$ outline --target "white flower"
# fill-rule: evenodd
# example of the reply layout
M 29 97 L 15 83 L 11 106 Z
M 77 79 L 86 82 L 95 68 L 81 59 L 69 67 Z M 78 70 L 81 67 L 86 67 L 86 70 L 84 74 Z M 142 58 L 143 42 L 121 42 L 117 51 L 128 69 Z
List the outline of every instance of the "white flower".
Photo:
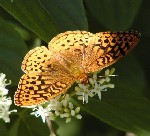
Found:
M 10 120 L 9 116 L 12 112 L 16 112 L 18 111 L 14 110 L 9 111 L 10 107 L 10 106 L 12 103 L 12 102 L 11 98 L 6 98 L 1 100 L 0 101 L 0 118 L 2 118 L 6 123 L 9 122 L 10 122 Z
M 109 83 L 110 81 L 110 76 L 115 76 L 113 75 L 112 75 L 115 70 L 113 67 L 110 71 L 108 68 L 105 72 L 105 75 L 103 76 L 98 77 L 97 74 L 98 73 L 94 73 L 92 78 L 87 79 L 89 80 L 89 84 L 83 84 L 79 83 L 77 87 L 75 87 L 76 93 L 77 96 L 78 94 L 78 98 L 79 100 L 83 100 L 83 104 L 85 100 L 86 103 L 88 103 L 88 97 L 92 97 L 96 95 L 98 95 L 99 99 L 101 99 L 101 92 L 103 91 L 107 91 L 108 88 L 114 88 L 114 84 Z
M 6 95 L 7 95 L 9 90 L 5 88 L 0 86 L 0 94 L 1 96 Z
M 0 73 L 0 87 L 4 88 L 8 85 L 12 83 L 11 82 L 10 80 L 8 83 L 6 83 L 7 79 L 5 79 L 6 75 L 2 73 Z
M 41 116 L 42 119 L 45 124 L 45 117 L 47 117 L 51 120 L 53 120 L 57 117 L 64 118 L 66 118 L 66 123 L 70 122 L 72 117 L 74 117 L 78 119 L 80 119 L 83 117 L 79 114 L 80 108 L 81 107 L 77 107 L 75 110 L 73 105 L 71 101 L 70 103 L 70 98 L 69 94 L 66 94 L 65 97 L 61 96 L 59 96 L 55 98 L 50 100 L 47 104 L 47 106 L 38 105 L 38 107 L 34 108 L 32 113 L 31 114 L 36 116 L 37 117 Z
M 71 122 L 72 118 L 80 119 L 83 117 L 79 114 L 80 110 L 80 107 L 76 107 L 76 109 L 73 104 L 70 100 L 70 96 L 74 95 L 75 94 L 77 95 L 79 100 L 81 100 L 86 103 L 88 103 L 88 97 L 92 97 L 96 95 L 98 95 L 99 99 L 101 99 L 101 92 L 103 91 L 107 91 L 108 88 L 114 88 L 114 84 L 111 84 L 110 81 L 110 76 L 115 76 L 113 75 L 114 69 L 110 69 L 112 70 L 106 70 L 104 76 L 98 76 L 97 73 L 94 73 L 93 76 L 88 79 L 90 83 L 86 84 L 82 84 L 77 81 L 78 85 L 78 86 L 75 87 L 75 92 L 73 92 L 69 95 L 70 94 L 62 94 L 41 105 L 39 105 L 35 108 L 34 108 L 32 113 L 31 114 L 36 116 L 37 117 L 41 116 L 41 117 L 44 123 L 47 117 L 49 120 L 53 120 L 57 117 L 63 118 L 66 120 L 66 124 L 67 123 Z
M 48 110 L 44 109 L 39 103 L 38 108 L 35 108 L 32 110 L 36 112 L 32 112 L 31 115 L 35 115 L 37 117 L 41 116 L 43 122 L 45 123 L 45 118 L 46 120 L 45 115 L 47 111 Z
M 11 100 L 6 100 L 8 101 L 3 100 L 5 101 L 0 101 L 0 118 L 1 118 L 6 122 L 10 122 L 9 115 L 9 109 L 12 102 Z
M 6 94 L 7 95 L 9 90 L 5 88 L 5 87 L 11 83 L 9 80 L 9 83 L 6 83 L 7 80 L 5 79 L 6 75 L 2 73 L 0 73 L 0 118 L 4 120 L 7 124 L 7 122 L 11 122 L 10 121 L 9 115 L 13 112 L 16 112 L 16 110 L 13 110 L 9 111 L 10 107 L 12 103 L 12 101 L 10 97 L 7 98 Z
M 0 86 L 4 85 L 6 75 L 2 73 L 0 73 Z
M 83 100 L 83 104 L 84 102 L 88 103 L 89 89 L 90 85 L 89 87 L 89 84 L 86 85 L 82 84 L 78 84 L 77 88 L 76 86 L 75 88 L 76 92 L 77 90 L 76 95 L 78 95 L 78 99 L 81 100 Z

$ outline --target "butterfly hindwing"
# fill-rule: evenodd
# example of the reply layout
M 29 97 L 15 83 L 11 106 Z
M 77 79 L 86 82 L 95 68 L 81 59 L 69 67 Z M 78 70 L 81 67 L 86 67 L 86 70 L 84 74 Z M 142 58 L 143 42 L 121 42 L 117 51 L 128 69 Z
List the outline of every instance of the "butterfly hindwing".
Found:
M 62 75 L 58 73 L 49 73 L 43 72 L 41 73 L 34 73 L 24 74 L 21 78 L 19 83 L 17 92 L 15 94 L 15 104 L 19 106 L 29 106 L 38 104 L 49 100 L 59 95 L 60 94 L 65 93 L 67 89 L 69 89 L 72 84 L 73 84 L 75 80 L 74 79 L 71 75 L 66 72 L 63 72 Z

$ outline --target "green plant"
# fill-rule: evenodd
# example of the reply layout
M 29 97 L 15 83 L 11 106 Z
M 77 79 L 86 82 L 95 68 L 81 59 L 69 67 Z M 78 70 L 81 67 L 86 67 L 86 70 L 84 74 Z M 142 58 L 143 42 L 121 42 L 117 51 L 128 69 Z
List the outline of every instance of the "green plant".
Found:
M 75 136 L 91 134 L 93 136 L 95 131 L 95 135 L 114 135 L 114 136 L 122 134 L 121 130 L 125 132 L 132 132 L 139 136 L 146 136 L 150 135 L 150 100 L 147 83 L 149 80 L 149 68 L 147 65 L 149 57 L 149 46 L 142 47 L 141 44 L 147 45 L 149 42 L 149 25 L 144 17 L 147 17 L 149 14 L 147 6 L 150 2 L 142 2 L 142 0 L 116 0 L 115 2 L 110 0 L 97 0 L 93 1 L 87 0 L 73 0 L 75 1 L 67 0 L 62 1 L 58 0 L 32 0 L 28 1 L 22 0 L 0 0 L 1 9 L 0 10 L 1 14 L 0 23 L 0 73 L 5 73 L 8 79 L 12 80 L 12 84 L 9 88 L 10 92 L 10 96 L 13 96 L 16 90 L 18 82 L 22 74 L 20 67 L 23 58 L 28 51 L 36 46 L 45 45 L 55 36 L 59 33 L 69 30 L 86 30 L 91 32 L 108 31 L 124 31 L 130 29 L 135 29 L 140 31 L 144 36 L 141 38 L 145 38 L 146 42 L 141 41 L 137 48 L 135 50 L 135 55 L 131 54 L 121 61 L 112 66 L 116 68 L 116 72 L 119 76 L 114 78 L 113 82 L 115 83 L 115 89 L 103 93 L 103 96 L 101 101 L 97 98 L 90 98 L 88 104 L 83 104 L 75 99 L 72 101 L 81 107 L 81 108 L 87 118 L 87 120 L 72 121 L 69 125 L 67 124 L 64 125 L 61 120 L 56 120 L 56 124 L 54 126 L 60 136 L 74 135 Z M 16 136 L 33 135 L 42 136 L 49 135 L 48 127 L 45 124 L 41 123 L 41 119 L 37 119 L 30 115 L 31 111 L 27 109 L 20 108 L 12 105 L 12 109 L 18 109 L 18 114 L 12 114 L 10 125 L 0 121 L 0 135 L 9 136 L 7 135 Z M 102 121 L 101 125 L 104 126 L 106 131 L 100 130 L 102 131 L 93 130 L 92 126 L 87 130 L 81 125 L 81 121 L 85 125 L 86 123 L 90 123 L 92 116 L 85 114 L 88 113 Z M 103 122 L 113 126 L 113 128 L 102 123 Z M 144 24 L 142 26 L 138 24 Z

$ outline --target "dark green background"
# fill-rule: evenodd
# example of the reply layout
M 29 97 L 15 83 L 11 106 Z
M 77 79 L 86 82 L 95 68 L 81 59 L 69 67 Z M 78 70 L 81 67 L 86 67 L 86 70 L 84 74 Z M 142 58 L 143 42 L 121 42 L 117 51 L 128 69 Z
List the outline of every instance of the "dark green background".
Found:
M 104 31 L 117 31 L 136 30 L 141 33 L 141 40 L 135 49 L 126 57 L 112 66 L 116 68 L 116 74 L 120 76 L 112 78 L 115 85 L 115 89 L 110 89 L 106 92 L 102 92 L 102 100 L 95 98 L 90 99 L 88 104 L 83 104 L 74 99 L 74 103 L 82 107 L 82 113 L 83 117 L 82 120 L 74 120 L 69 124 L 64 123 L 65 119 L 57 120 L 54 125 L 58 135 L 63 136 L 124 136 L 126 132 L 132 132 L 139 136 L 150 136 L 150 91 L 149 87 L 150 73 L 150 45 L 149 47 L 150 39 L 150 1 L 146 0 L 12 0 L 0 0 L 0 72 L 6 73 L 8 79 L 12 79 L 12 84 L 9 88 L 12 99 L 19 80 L 23 73 L 20 68 L 23 58 L 28 51 L 33 48 L 40 45 L 46 45 L 55 36 L 59 33 L 69 30 L 86 30 L 94 33 Z M 0 136 L 44 136 L 49 135 L 49 131 L 46 125 L 42 123 L 41 118 L 37 118 L 30 116 L 30 110 L 17 107 L 12 104 L 12 108 L 18 109 L 18 113 L 11 115 L 11 123 L 5 124 L 2 120 L 0 123 Z

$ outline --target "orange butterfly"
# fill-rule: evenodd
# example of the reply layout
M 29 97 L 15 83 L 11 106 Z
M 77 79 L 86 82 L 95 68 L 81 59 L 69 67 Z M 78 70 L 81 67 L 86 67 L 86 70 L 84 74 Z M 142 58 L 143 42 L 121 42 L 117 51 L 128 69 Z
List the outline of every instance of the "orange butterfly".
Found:
M 83 31 L 67 31 L 67 32 L 59 34 L 50 41 L 48 48 L 44 47 L 45 46 L 37 47 L 29 51 L 25 57 L 22 63 L 22 69 L 25 73 L 21 78 L 18 87 L 18 89 L 15 94 L 15 104 L 19 106 L 26 106 L 35 105 L 49 100 L 61 94 L 66 92 L 72 85 L 76 80 L 80 80 L 82 82 L 86 81 L 89 73 L 95 72 L 99 71 L 108 66 L 114 63 L 127 54 L 131 50 L 135 47 L 139 40 L 140 34 L 137 32 L 132 31 L 124 32 L 102 32 L 94 34 L 89 32 Z

